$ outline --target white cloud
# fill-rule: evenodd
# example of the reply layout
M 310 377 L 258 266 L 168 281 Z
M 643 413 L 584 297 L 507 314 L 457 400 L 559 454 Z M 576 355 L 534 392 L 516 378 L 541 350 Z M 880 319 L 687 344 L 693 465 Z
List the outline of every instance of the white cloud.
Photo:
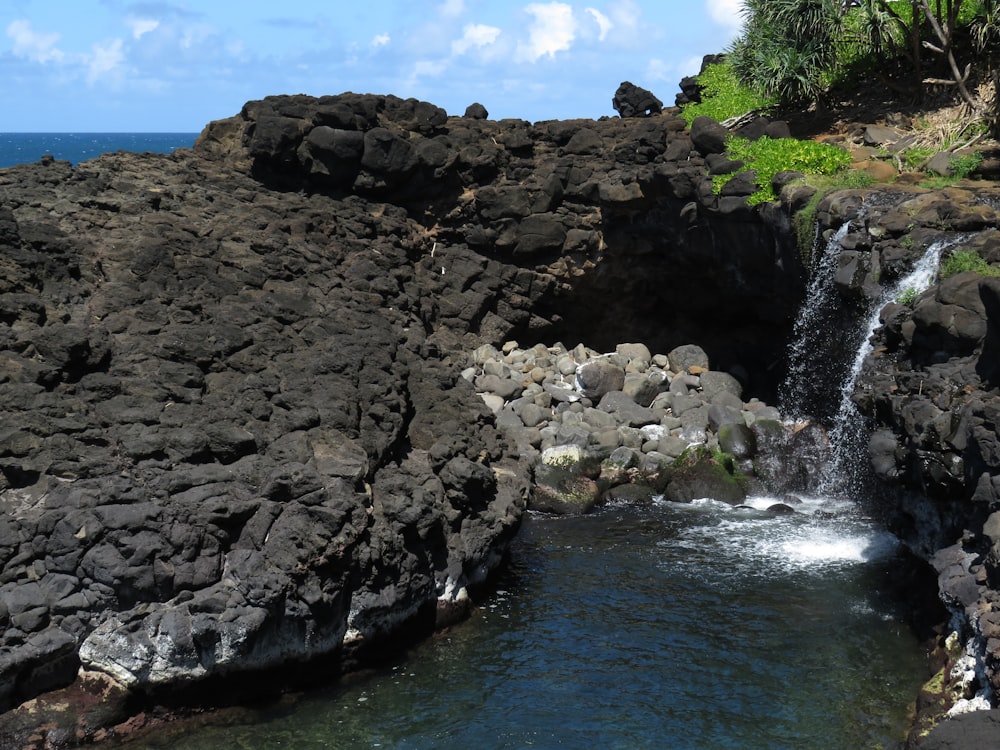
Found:
M 382 47 L 387 45 L 391 42 L 391 38 L 388 33 L 384 33 L 375 36 L 371 42 L 371 46 L 376 47 Z
M 64 58 L 64 53 L 56 47 L 61 35 L 57 33 L 46 34 L 34 32 L 31 22 L 25 19 L 18 19 L 11 22 L 6 29 L 7 36 L 13 41 L 13 53 L 39 63 L 58 62 Z
M 707 10 L 710 18 L 716 23 L 720 25 L 725 26 L 734 31 L 738 31 L 742 25 L 742 9 L 744 4 L 743 0 L 706 0 Z
M 461 15 L 464 11 L 464 0 L 445 0 L 439 7 L 439 12 L 441 16 L 453 18 Z
M 495 43 L 501 33 L 501 29 L 483 24 L 469 24 L 464 27 L 462 37 L 452 42 L 451 48 L 454 55 L 461 55 L 473 48 L 482 48 Z
M 447 63 L 443 61 L 438 61 L 422 60 L 416 62 L 413 67 L 412 78 L 415 79 L 424 76 L 428 76 L 435 77 L 440 75 L 447 69 Z
M 604 41 L 607 35 L 614 25 L 611 19 L 596 9 L 587 7 L 586 12 L 591 15 L 599 27 L 599 41 Z
M 137 40 L 144 35 L 153 31 L 159 27 L 160 22 L 154 19 L 130 18 L 127 23 L 131 29 L 133 38 Z
M 95 44 L 92 49 L 92 53 L 87 60 L 87 82 L 92 85 L 99 79 L 115 72 L 124 61 L 123 44 L 122 39 L 116 39 L 105 45 Z
M 616 30 L 616 34 L 619 38 L 634 39 L 640 30 L 641 8 L 632 0 L 621 0 L 606 8 Z
M 523 10 L 534 17 L 529 30 L 529 38 L 527 42 L 523 42 L 518 45 L 517 60 L 533 62 L 546 55 L 551 58 L 558 52 L 569 50 L 576 35 L 577 26 L 571 5 L 559 2 L 551 2 L 546 4 L 536 3 L 530 4 Z

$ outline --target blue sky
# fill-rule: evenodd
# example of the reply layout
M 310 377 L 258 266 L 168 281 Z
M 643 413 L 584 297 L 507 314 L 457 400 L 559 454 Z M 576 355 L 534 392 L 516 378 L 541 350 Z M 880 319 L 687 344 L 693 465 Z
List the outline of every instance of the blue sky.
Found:
M 286 5 L 272 0 L 200 0 L 196 2 L 129 2 L 122 0 L 0 0 L 0 132 L 199 132 L 208 121 L 235 115 L 246 101 L 280 93 L 334 94 L 349 91 L 422 98 L 459 115 L 475 100 L 486 106 L 492 118 L 517 117 L 532 121 L 613 115 L 610 101 L 619 83 L 625 79 L 651 90 L 671 105 L 681 76 L 697 73 L 702 55 L 721 51 L 739 30 L 739 0 L 349 0 L 295 0 Z

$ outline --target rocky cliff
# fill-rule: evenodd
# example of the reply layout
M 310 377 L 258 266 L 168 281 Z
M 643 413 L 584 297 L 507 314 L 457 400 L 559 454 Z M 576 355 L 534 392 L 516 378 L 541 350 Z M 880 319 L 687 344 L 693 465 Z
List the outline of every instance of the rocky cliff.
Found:
M 637 118 L 542 123 L 450 116 L 427 102 L 349 93 L 338 97 L 270 97 L 207 127 L 193 150 L 165 156 L 116 153 L 75 167 L 48 159 L 0 172 L 0 411 L 0 525 L 0 706 L 0 733 L 58 744 L 97 737 L 149 699 L 253 675 L 289 675 L 298 664 L 338 670 L 403 632 L 423 633 L 461 613 L 475 587 L 497 566 L 525 508 L 530 469 L 461 372 L 474 349 L 512 339 L 613 349 L 618 342 L 641 341 L 655 352 L 698 341 L 716 369 L 737 374 L 750 395 L 774 397 L 809 266 L 791 223 L 811 192 L 789 187 L 781 204 L 747 207 L 752 179 L 736 179 L 715 196 L 708 173 L 739 168 L 723 159 L 720 126 L 703 122 L 689 132 L 673 111 Z M 1000 462 L 991 413 L 995 292 L 990 281 L 947 281 L 909 308 L 887 311 L 886 345 L 871 362 L 861 402 L 880 422 L 879 472 L 906 493 L 883 509 L 898 522 L 908 517 L 926 555 L 962 540 L 962 595 L 989 602 L 996 568 L 986 519 Z M 854 218 L 839 282 L 846 300 L 859 299 L 909 264 L 933 237 L 964 232 L 989 260 L 997 253 L 993 193 L 978 188 L 944 193 L 921 190 L 834 194 L 818 206 L 819 232 Z M 89 708 L 41 733 L 49 706 L 67 699 Z M 937 509 L 932 522 L 915 496 Z

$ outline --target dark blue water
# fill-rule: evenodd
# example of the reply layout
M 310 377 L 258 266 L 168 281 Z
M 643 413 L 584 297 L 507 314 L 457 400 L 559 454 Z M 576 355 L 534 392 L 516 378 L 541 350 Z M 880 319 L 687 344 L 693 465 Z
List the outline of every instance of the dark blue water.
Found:
M 178 148 L 190 148 L 199 134 L 195 133 L 0 133 L 0 168 L 37 161 L 45 154 L 51 154 L 57 159 L 70 161 L 75 164 L 103 154 L 120 150 L 135 152 L 169 153 Z
M 511 567 L 495 597 L 464 623 L 422 645 L 395 665 L 262 710 L 240 709 L 202 723 L 171 727 L 163 734 L 126 745 L 147 750 L 395 748 L 400 749 L 600 748 L 835 749 L 895 748 L 904 734 L 908 708 L 926 674 L 926 659 L 882 587 L 896 550 L 894 541 L 851 511 L 848 503 L 808 501 L 795 516 L 774 518 L 708 501 L 691 505 L 660 504 L 649 509 L 611 509 L 587 518 L 528 519 L 515 547 Z

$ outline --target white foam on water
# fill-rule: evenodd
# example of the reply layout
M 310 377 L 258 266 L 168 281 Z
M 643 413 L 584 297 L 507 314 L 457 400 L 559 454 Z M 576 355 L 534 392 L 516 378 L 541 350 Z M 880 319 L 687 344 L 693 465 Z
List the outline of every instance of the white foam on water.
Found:
M 887 558 L 897 551 L 899 543 L 895 537 L 858 515 L 849 501 L 826 498 L 800 498 L 801 502 L 792 506 L 795 513 L 775 515 L 766 510 L 774 504 L 788 504 L 785 499 L 774 497 L 752 497 L 739 507 L 709 499 L 697 500 L 691 503 L 660 502 L 662 506 L 688 519 L 691 524 L 682 524 L 677 537 L 665 541 L 661 544 L 691 551 L 692 566 L 701 566 L 700 554 L 722 555 L 731 559 L 733 574 L 750 572 L 754 575 L 785 575 L 792 572 L 821 573 L 830 569 L 866 564 Z

